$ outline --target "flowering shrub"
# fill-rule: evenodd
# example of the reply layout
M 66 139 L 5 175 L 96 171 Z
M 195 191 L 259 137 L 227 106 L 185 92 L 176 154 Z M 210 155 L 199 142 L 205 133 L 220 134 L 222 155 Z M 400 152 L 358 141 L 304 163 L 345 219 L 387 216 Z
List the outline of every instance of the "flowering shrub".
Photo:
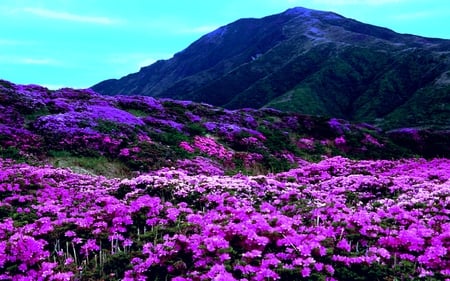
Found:
M 261 163 L 264 157 L 264 156 L 258 153 L 237 153 L 235 156 L 235 158 L 240 159 L 242 162 L 243 167 L 246 169 L 250 169 L 257 165 L 259 163 Z
M 190 153 L 194 153 L 195 151 L 195 150 L 188 142 L 184 141 L 182 141 L 181 143 L 180 141 L 179 147 Z
M 255 137 L 251 136 L 252 137 L 248 137 L 242 138 L 240 142 L 244 145 L 248 147 L 258 147 L 262 146 L 262 145 L 259 139 Z
M 22 280 L 26 277 L 36 280 L 151 280 L 168 278 L 175 280 L 350 280 L 402 278 L 410 280 L 426 276 L 431 280 L 443 280 L 450 277 L 448 202 L 450 192 L 449 178 L 450 160 L 352 161 L 339 156 L 281 173 L 265 176 L 192 175 L 182 170 L 166 169 L 123 180 L 75 174 L 67 170 L 16 164 L 4 160 L 0 160 L 0 194 L 1 198 L 0 243 L 0 279 Z
M 157 126 L 165 126 L 179 131 L 179 132 L 183 131 L 184 125 L 179 123 L 175 121 L 164 119 L 157 118 L 150 116 L 148 116 L 143 119 L 145 123 L 150 125 Z
M 182 170 L 187 172 L 187 174 L 192 176 L 200 174 L 208 176 L 219 175 L 224 175 L 224 172 L 220 164 L 208 158 L 198 156 L 192 159 L 177 160 L 177 167 Z
M 331 129 L 336 133 L 340 135 L 344 134 L 346 132 L 350 131 L 350 125 L 347 123 L 343 123 L 344 120 L 339 120 L 335 118 L 331 118 L 328 123 Z
M 28 130 L 23 128 L 18 128 L 8 125 L 0 124 L 0 147 L 3 147 L 7 149 L 14 148 L 18 149 L 19 152 L 23 154 L 30 153 L 40 153 L 39 147 L 40 147 L 42 143 L 42 139 L 39 135 L 35 134 Z
M 152 97 L 144 96 L 116 96 L 116 100 L 119 106 L 120 107 L 126 110 L 134 109 L 135 110 L 141 110 L 145 112 L 151 113 L 152 112 L 160 112 L 164 111 L 164 107 L 162 106 L 161 102 Z
M 314 149 L 315 144 L 314 143 L 314 139 L 308 138 L 302 138 L 298 140 L 297 144 L 300 149 L 303 149 L 310 150 Z
M 218 158 L 218 159 L 222 159 L 226 161 L 231 161 L 233 154 L 231 151 L 229 151 L 219 144 L 213 139 L 209 137 L 196 136 L 194 139 L 194 147 L 198 149 L 201 153 Z
M 342 136 L 335 138 L 334 143 L 337 146 L 345 146 L 346 142 L 346 140 L 344 136 Z
M 188 118 L 190 122 L 199 122 L 201 121 L 201 117 L 190 112 L 186 112 L 185 114 L 187 118 Z
M 364 139 L 361 141 L 365 144 L 366 144 L 378 147 L 382 147 L 383 145 L 384 144 L 380 144 L 378 140 L 369 134 L 364 134 Z

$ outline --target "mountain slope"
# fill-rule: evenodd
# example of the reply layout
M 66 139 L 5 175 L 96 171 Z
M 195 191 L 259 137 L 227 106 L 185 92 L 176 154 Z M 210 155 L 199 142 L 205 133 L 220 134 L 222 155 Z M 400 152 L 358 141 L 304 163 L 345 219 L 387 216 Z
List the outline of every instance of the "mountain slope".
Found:
M 270 107 L 307 114 L 315 114 L 373 123 L 389 128 L 411 126 L 448 128 L 450 117 L 450 40 L 427 38 L 411 35 L 398 34 L 388 29 L 366 24 L 332 13 L 299 8 L 294 8 L 280 14 L 258 19 L 242 19 L 218 29 L 202 37 L 171 59 L 157 62 L 123 78 L 107 80 L 92 87 L 95 91 L 109 95 L 145 95 L 203 102 L 232 109 L 249 107 L 253 108 Z
M 288 113 L 271 109 L 251 110 L 226 110 L 205 104 L 140 96 L 103 96 L 89 90 L 62 89 L 55 91 L 36 85 L 17 85 L 0 79 L 0 157 L 32 162 L 45 163 L 50 162 L 58 166 L 64 166 L 117 176 L 134 170 L 145 171 L 168 167 L 179 167 L 234 173 L 238 172 L 259 173 L 271 171 L 281 171 L 297 165 L 298 159 L 319 160 L 325 155 L 330 156 L 340 155 L 358 159 L 409 157 L 417 153 L 404 131 L 393 136 L 411 148 L 406 149 L 393 143 L 387 135 L 370 126 L 353 124 L 342 120 Z M 439 150 L 439 154 L 427 153 L 422 156 L 441 156 L 444 150 Z

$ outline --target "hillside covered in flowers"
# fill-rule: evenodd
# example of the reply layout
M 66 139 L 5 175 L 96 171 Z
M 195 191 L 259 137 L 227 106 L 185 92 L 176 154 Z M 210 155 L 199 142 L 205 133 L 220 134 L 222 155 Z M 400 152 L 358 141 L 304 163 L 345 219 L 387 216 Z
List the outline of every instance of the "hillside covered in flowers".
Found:
M 137 96 L 106 97 L 89 90 L 62 89 L 54 91 L 35 85 L 23 86 L 0 80 L 0 280 L 262 280 L 450 280 L 450 163 L 445 150 L 448 138 L 445 134 L 403 129 L 385 133 L 367 124 L 352 124 L 343 120 L 286 113 L 270 109 L 225 110 L 205 104 Z

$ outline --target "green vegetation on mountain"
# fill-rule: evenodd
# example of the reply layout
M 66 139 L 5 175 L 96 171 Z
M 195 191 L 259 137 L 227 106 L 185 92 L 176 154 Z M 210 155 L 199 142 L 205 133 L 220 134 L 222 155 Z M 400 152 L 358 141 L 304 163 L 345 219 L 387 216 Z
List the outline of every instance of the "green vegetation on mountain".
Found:
M 283 13 L 259 19 L 241 19 L 205 35 L 169 60 L 159 61 L 123 78 L 104 81 L 94 86 L 94 90 L 107 95 L 145 95 L 203 102 L 231 109 L 268 107 L 305 114 L 319 115 L 375 124 L 385 129 L 407 127 L 448 129 L 450 116 L 450 40 L 428 38 L 398 33 L 388 29 L 366 24 L 332 13 L 299 8 L 294 8 Z

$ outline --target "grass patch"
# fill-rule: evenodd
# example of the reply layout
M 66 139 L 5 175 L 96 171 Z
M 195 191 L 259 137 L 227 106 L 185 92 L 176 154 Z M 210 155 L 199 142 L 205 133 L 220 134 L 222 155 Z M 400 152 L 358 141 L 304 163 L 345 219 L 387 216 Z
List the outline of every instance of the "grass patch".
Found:
M 124 109 L 124 110 L 133 115 L 136 117 L 145 117 L 149 115 L 149 113 L 143 110 L 137 109 Z
M 15 147 L 8 147 L 6 148 L 0 147 L 0 157 L 2 158 L 6 158 L 15 160 L 19 162 L 26 162 L 26 158 L 21 154 L 19 149 Z
M 63 151 L 59 151 L 55 154 L 59 156 L 50 158 L 51 164 L 56 167 L 66 168 L 70 168 L 73 172 L 83 174 L 97 175 L 101 175 L 110 178 L 114 178 L 118 177 L 122 178 L 126 178 L 131 176 L 131 171 L 123 163 L 114 160 L 110 160 L 103 156 L 97 157 L 74 156 L 69 153 Z
M 50 112 L 46 106 L 32 112 L 28 114 L 24 114 L 25 119 L 27 122 L 31 122 L 36 120 L 38 118 L 42 116 L 45 116 L 50 114 Z

